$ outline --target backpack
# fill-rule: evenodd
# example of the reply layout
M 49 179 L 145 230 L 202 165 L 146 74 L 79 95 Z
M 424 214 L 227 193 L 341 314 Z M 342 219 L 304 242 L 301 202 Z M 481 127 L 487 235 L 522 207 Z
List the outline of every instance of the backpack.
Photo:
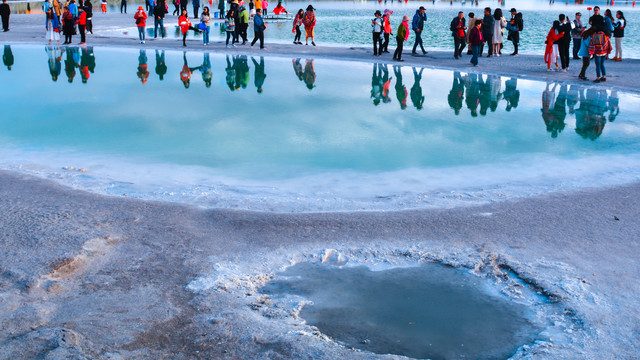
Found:
M 610 53 L 612 49 L 611 43 L 609 38 L 604 32 L 600 31 L 593 34 L 591 42 L 588 49 L 590 55 L 602 56 Z

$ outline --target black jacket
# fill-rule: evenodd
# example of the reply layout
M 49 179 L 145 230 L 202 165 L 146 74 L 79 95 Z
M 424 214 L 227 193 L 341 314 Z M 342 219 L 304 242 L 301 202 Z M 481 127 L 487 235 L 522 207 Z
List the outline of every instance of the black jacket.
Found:
M 463 27 L 465 27 L 465 22 L 466 22 L 465 18 L 459 19 L 459 17 L 457 15 L 452 21 L 450 25 L 450 30 L 452 31 L 452 35 L 453 37 L 457 37 L 457 27 L 460 22 Z M 466 30 L 465 33 L 466 35 Z
M 494 28 L 495 20 L 492 15 L 485 15 L 483 19 L 482 27 L 481 28 L 483 36 L 487 37 L 484 35 L 486 34 L 491 34 L 491 36 L 494 32 Z
M 10 14 L 11 13 L 10 8 L 8 4 L 0 4 L 0 16 L 4 17 L 8 17 Z

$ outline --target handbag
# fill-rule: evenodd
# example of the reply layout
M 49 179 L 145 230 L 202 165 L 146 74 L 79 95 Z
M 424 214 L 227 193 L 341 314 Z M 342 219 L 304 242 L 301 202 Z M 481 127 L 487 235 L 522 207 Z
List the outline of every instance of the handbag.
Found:
M 200 30 L 204 30 L 203 31 L 207 29 L 206 23 L 204 22 L 200 22 L 198 26 L 199 31 Z

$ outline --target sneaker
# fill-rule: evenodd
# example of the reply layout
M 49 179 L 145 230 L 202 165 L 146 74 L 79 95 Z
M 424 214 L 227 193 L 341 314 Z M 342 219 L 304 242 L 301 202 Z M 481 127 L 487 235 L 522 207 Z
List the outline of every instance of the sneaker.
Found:
M 425 55 L 429 52 L 423 50 L 422 52 L 424 56 Z
M 602 81 L 599 77 L 598 79 L 594 80 L 594 83 L 600 83 Z
M 315 46 L 316 46 L 315 42 L 312 41 L 312 45 Z
M 230 47 L 227 43 L 226 48 L 230 48 Z
M 548 73 L 549 72 L 550 72 L 554 71 L 550 68 L 547 68 Z
M 588 81 L 588 78 L 585 77 L 587 76 L 579 75 L 578 78 L 584 81 Z
M 603 77 L 599 80 L 602 82 L 606 82 L 606 77 Z
M 234 44 L 230 45 L 235 48 L 237 46 Z

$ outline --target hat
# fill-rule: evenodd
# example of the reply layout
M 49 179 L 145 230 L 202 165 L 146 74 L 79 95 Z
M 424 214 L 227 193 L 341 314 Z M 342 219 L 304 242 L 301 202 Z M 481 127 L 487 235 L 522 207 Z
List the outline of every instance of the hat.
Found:
M 426 8 L 422 6 L 420 6 L 418 10 L 426 10 Z
M 389 15 L 393 14 L 393 11 L 389 10 L 390 9 L 385 9 L 383 14 L 386 16 Z
M 311 11 L 315 11 L 315 8 L 312 7 L 312 5 L 307 5 L 309 6 L 305 9 L 308 11 L 313 10 Z
M 140 11 L 145 9 L 141 6 L 139 6 L 137 10 Z
M 381 10 L 376 10 L 374 14 L 375 15 L 381 15 L 383 14 L 379 11 Z

